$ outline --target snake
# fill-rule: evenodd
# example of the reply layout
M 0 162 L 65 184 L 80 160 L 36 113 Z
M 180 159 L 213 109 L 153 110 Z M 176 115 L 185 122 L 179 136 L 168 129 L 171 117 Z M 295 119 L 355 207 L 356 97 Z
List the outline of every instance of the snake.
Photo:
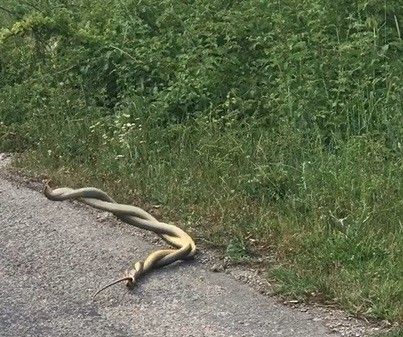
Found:
M 126 282 L 126 286 L 130 289 L 134 288 L 137 281 L 141 276 L 153 269 L 165 266 L 173 263 L 179 260 L 187 260 L 193 257 L 196 252 L 196 246 L 191 236 L 179 227 L 159 221 L 154 217 L 140 207 L 118 203 L 105 192 L 95 187 L 87 187 L 75 189 L 67 187 L 53 189 L 49 187 L 49 182 L 45 182 L 44 195 L 50 200 L 54 201 L 77 200 L 96 209 L 109 212 L 113 214 L 119 219 L 124 222 L 142 229 L 148 230 L 155 233 L 172 247 L 171 249 L 163 249 L 152 252 L 142 261 L 135 262 L 132 269 L 126 271 L 124 276 L 100 288 L 93 296 L 93 298 L 104 290 L 113 285 L 122 282 Z

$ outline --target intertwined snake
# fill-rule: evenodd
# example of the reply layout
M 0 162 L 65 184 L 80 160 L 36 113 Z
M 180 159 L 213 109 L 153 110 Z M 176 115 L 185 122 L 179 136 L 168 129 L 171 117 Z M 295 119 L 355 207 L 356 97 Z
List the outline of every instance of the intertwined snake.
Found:
M 76 199 L 97 209 L 113 213 L 116 217 L 125 222 L 140 228 L 153 231 L 176 249 L 165 249 L 156 251 L 150 254 L 144 261 L 135 262 L 133 269 L 126 272 L 125 276 L 107 285 L 96 292 L 94 296 L 108 287 L 122 281 L 127 281 L 126 285 L 131 289 L 139 277 L 153 268 L 165 266 L 179 260 L 187 259 L 195 255 L 196 249 L 193 239 L 184 231 L 176 226 L 160 222 L 147 212 L 140 208 L 130 205 L 116 203 L 113 199 L 100 189 L 89 187 L 77 189 L 65 188 L 58 188 L 53 190 L 46 184 L 44 191 L 45 196 L 50 200 L 59 201 L 70 199 Z

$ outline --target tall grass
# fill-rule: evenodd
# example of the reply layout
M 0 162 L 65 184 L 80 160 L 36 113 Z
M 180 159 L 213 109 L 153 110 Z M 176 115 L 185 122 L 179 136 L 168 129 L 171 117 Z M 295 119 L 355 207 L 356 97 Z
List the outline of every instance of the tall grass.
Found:
M 67 5 L 62 1 L 39 1 L 36 8 L 9 0 L 5 5 L 11 12 L 0 34 L 0 149 L 24 152 L 20 165 L 28 169 L 49 174 L 63 184 L 80 186 L 90 184 L 106 189 L 123 201 L 129 202 L 139 198 L 145 202 L 162 205 L 167 217 L 178 220 L 198 237 L 222 248 L 236 262 L 253 262 L 264 255 L 269 278 L 277 280 L 279 291 L 294 297 L 337 303 L 353 313 L 398 321 L 402 320 L 402 161 L 402 82 L 403 66 L 401 30 L 402 10 L 396 1 L 371 1 L 343 2 L 311 0 L 295 1 L 172 1 L 72 1 Z

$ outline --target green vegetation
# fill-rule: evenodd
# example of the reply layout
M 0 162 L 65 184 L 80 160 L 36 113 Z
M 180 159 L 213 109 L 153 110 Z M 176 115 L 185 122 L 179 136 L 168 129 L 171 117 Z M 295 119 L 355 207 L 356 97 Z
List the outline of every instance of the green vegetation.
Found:
M 374 337 L 402 337 L 403 335 L 403 330 L 402 328 L 398 328 L 396 329 L 391 331 L 387 333 L 383 333 L 375 335 Z
M 403 255 L 402 141 L 403 127 L 403 9 L 398 0 L 331 1 L 327 0 L 193 0 L 189 1 L 167 0 L 43 0 L 33 1 L 2 0 L 0 14 L 0 150 L 21 152 L 20 166 L 32 172 L 48 174 L 60 184 L 74 186 L 94 185 L 108 191 L 122 201 L 163 205 L 164 218 L 178 221 L 196 237 L 223 249 L 235 262 L 255 262 L 263 255 L 269 278 L 276 280 L 279 292 L 294 297 L 335 303 L 356 314 L 403 322 Z

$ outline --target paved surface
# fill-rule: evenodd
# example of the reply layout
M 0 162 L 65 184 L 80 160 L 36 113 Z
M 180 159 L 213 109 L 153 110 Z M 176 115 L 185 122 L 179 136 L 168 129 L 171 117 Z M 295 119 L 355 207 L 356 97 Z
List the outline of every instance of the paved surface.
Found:
M 208 271 L 198 262 L 181 263 L 153 272 L 143 279 L 133 291 L 128 291 L 124 285 L 117 285 L 104 292 L 93 302 L 90 297 L 100 285 L 116 278 L 131 262 L 143 257 L 155 248 L 136 234 L 136 230 L 125 224 L 115 224 L 101 219 L 94 213 L 68 202 L 50 202 L 40 193 L 0 178 L 0 336 L 154 336 L 206 336 L 239 337 L 302 336 L 311 337 L 336 336 L 306 313 L 290 309 L 256 292 L 225 274 Z

